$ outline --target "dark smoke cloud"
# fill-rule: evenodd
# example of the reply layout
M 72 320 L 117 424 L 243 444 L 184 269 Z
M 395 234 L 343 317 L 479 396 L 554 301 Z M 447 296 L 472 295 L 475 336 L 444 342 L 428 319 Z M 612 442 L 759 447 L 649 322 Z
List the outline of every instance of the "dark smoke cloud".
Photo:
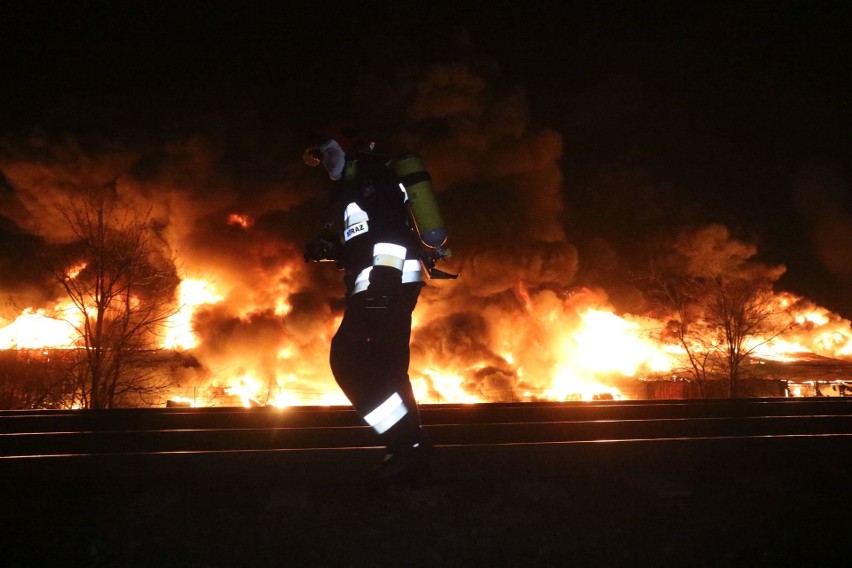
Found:
M 849 182 L 839 167 L 831 163 L 823 162 L 813 162 L 801 168 L 795 182 L 795 195 L 798 209 L 806 221 L 810 232 L 810 239 L 820 261 L 827 270 L 848 285 L 852 282 L 852 195 Z
M 493 296 L 512 289 L 521 282 L 530 287 L 556 286 L 562 288 L 570 286 L 576 273 L 578 261 L 576 249 L 566 243 L 534 242 L 525 244 L 508 244 L 503 247 L 488 246 L 465 253 L 462 267 L 464 278 L 458 285 L 468 294 L 479 297 Z
M 677 277 L 681 276 L 705 278 L 718 276 L 743 278 L 769 285 L 776 283 L 786 271 L 786 266 L 766 263 L 759 254 L 759 249 L 755 244 L 732 232 L 730 228 L 720 224 L 712 223 L 698 226 L 677 226 L 655 236 L 656 253 L 649 257 L 648 270 L 638 280 L 643 281 L 652 274 L 656 277 Z
M 564 206 L 561 164 L 562 138 L 556 132 L 531 128 L 525 98 L 518 90 L 491 85 L 467 66 L 429 69 L 415 84 L 403 87 L 414 95 L 409 105 L 405 131 L 397 136 L 401 145 L 414 149 L 423 155 L 432 175 L 450 231 L 451 244 L 459 250 L 457 261 L 462 269 L 476 256 L 489 258 L 494 267 L 502 266 L 505 272 L 516 273 L 519 280 L 533 276 L 523 268 L 539 261 L 542 267 L 559 273 L 563 282 L 571 279 L 576 268 L 569 259 L 576 254 L 565 241 L 562 217 Z M 552 257 L 553 267 L 543 256 Z
M 680 268 L 689 276 L 706 276 L 718 274 L 737 274 L 774 283 L 784 274 L 785 266 L 768 266 L 755 260 L 758 250 L 757 246 L 735 238 L 728 227 L 716 224 L 696 228 L 682 229 L 674 242 L 674 248 L 681 257 Z
M 213 376 L 253 369 L 271 383 L 282 370 L 301 369 L 301 363 L 278 353 L 290 348 L 324 369 L 334 316 L 340 314 L 341 276 L 331 265 L 306 265 L 301 259 L 302 244 L 314 236 L 325 219 L 326 183 L 321 172 L 301 167 L 296 146 L 241 146 L 214 129 L 181 139 L 85 145 L 70 137 L 49 141 L 45 138 L 6 141 L 0 166 L 13 191 L 4 196 L 2 213 L 33 238 L 60 241 L 65 235 L 54 205 L 68 192 L 108 184 L 139 209 L 149 210 L 177 258 L 184 277 L 212 280 L 223 301 L 198 310 L 194 324 L 201 342 L 195 353 Z M 507 324 L 532 314 L 534 321 L 547 321 L 549 312 L 575 309 L 563 299 L 578 278 L 579 253 L 566 236 L 562 138 L 557 132 L 532 126 L 524 92 L 501 81 L 494 65 L 458 64 L 410 72 L 393 79 L 374 79 L 373 92 L 387 93 L 389 114 L 376 124 L 378 151 L 392 155 L 409 149 L 421 153 L 430 171 L 448 228 L 453 256 L 442 268 L 462 273 L 459 281 L 431 282 L 424 292 L 414 334 L 414 365 L 422 370 L 445 362 L 466 370 L 466 389 L 479 394 L 516 387 L 520 379 L 502 352 Z M 250 175 L 233 160 L 240 148 L 253 150 L 252 162 L 264 166 Z M 548 331 L 531 322 L 530 346 L 548 341 Z M 248 220 L 244 225 L 230 221 L 234 213 Z M 544 360 L 527 366 L 546 369 Z
M 398 151 L 413 150 L 421 154 L 432 176 L 449 234 L 448 246 L 454 251 L 446 269 L 461 272 L 458 282 L 432 282 L 424 292 L 422 302 L 428 307 L 413 336 L 413 366 L 422 372 L 426 367 L 466 369 L 464 389 L 484 397 L 509 396 L 519 386 L 520 378 L 500 351 L 506 328 L 525 318 L 527 308 L 519 287 L 538 298 L 541 290 L 567 290 L 574 282 L 579 264 L 577 249 L 565 238 L 565 191 L 561 163 L 563 146 L 561 136 L 554 131 L 532 127 L 525 93 L 501 80 L 496 66 L 486 61 L 472 61 L 462 64 L 428 68 L 423 73 L 406 75 L 392 83 L 375 82 L 366 92 L 390 91 L 391 108 L 400 109 L 396 122 L 404 128 L 391 134 L 391 148 Z M 533 382 L 547 380 L 544 374 L 534 377 Z M 536 327 L 530 318 L 523 325 Z M 552 307 L 562 310 L 557 300 Z
M 42 238 L 24 232 L 7 218 L 0 217 L 0 295 L 0 299 L 5 304 L 8 300 L 10 305 L 4 305 L 0 310 L 4 317 L 11 318 L 17 315 L 21 308 L 41 304 L 52 299 L 56 292 L 53 286 L 44 279 L 44 268 L 42 260 L 48 252 L 49 248 Z M 0 326 L 5 324 L 0 319 Z
M 23 230 L 42 237 L 52 242 L 66 242 L 72 235 L 60 212 L 60 207 L 66 204 L 69 196 L 79 195 L 92 190 L 113 186 L 129 170 L 135 158 L 133 152 L 105 145 L 94 151 L 86 148 L 75 138 L 69 135 L 53 138 L 42 132 L 37 131 L 26 140 L 10 142 L 5 140 L 0 147 L 0 170 L 14 191 L 4 193 L 0 202 L 0 214 L 10 219 Z
M 6 192 L 0 212 L 31 238 L 53 242 L 68 238 L 55 206 L 68 194 L 111 183 L 119 195 L 150 213 L 177 258 L 184 277 L 211 280 L 223 301 L 198 310 L 194 325 L 201 342 L 195 354 L 213 376 L 253 369 L 269 382 L 285 369 L 297 369 L 301 363 L 276 354 L 287 346 L 324 369 L 334 316 L 340 314 L 341 274 L 330 265 L 306 265 L 301 259 L 302 244 L 316 234 L 325 218 L 326 184 L 323 173 L 301 167 L 296 145 L 274 145 L 264 148 L 244 140 L 235 141 L 216 128 L 186 137 L 152 142 L 83 143 L 70 136 L 54 139 L 47 135 L 6 141 L 0 163 L 12 191 Z M 372 89 L 362 82 L 358 90 L 387 93 L 384 117 L 376 123 L 378 150 L 390 156 L 413 149 L 422 155 L 432 175 L 454 254 L 442 268 L 462 273 L 459 281 L 431 282 L 422 296 L 419 325 L 414 334 L 414 364 L 422 369 L 447 362 L 467 371 L 465 388 L 472 392 L 506 391 L 519 383 L 514 369 L 497 350 L 507 321 L 524 317 L 530 301 L 561 309 L 557 295 L 572 287 L 579 267 L 578 251 L 566 238 L 561 136 L 554 131 L 532 127 L 524 92 L 500 79 L 496 66 L 480 62 L 427 68 L 388 79 L 375 79 Z M 235 159 L 240 149 L 252 151 L 251 163 L 260 165 L 251 174 Z M 244 225 L 229 221 L 234 213 L 248 220 Z M 536 300 L 542 291 L 551 291 L 546 300 Z M 372 116 L 368 104 L 363 115 Z

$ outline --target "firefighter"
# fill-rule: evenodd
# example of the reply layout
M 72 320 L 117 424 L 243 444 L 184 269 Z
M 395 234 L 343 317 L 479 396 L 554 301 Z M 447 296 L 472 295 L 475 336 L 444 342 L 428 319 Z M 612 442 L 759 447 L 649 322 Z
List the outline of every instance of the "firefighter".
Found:
M 355 409 L 380 437 L 388 451 L 372 476 L 377 483 L 421 483 L 427 479 L 431 446 L 424 436 L 417 405 L 408 375 L 412 314 L 424 283 L 420 261 L 420 243 L 409 225 L 404 186 L 382 158 L 373 152 L 374 144 L 336 136 L 306 150 L 303 161 L 310 166 L 322 165 L 333 182 L 331 196 L 333 221 L 339 228 L 337 239 L 327 232 L 306 247 L 305 259 L 311 261 L 334 260 L 344 271 L 346 295 L 343 319 L 331 343 L 330 366 L 336 381 Z

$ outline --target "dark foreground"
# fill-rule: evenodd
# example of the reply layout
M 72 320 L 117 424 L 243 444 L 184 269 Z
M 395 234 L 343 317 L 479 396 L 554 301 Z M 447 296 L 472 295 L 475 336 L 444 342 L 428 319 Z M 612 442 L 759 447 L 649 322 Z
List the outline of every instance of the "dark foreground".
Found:
M 436 448 L 434 483 L 425 489 L 394 488 L 378 492 L 366 489 L 362 480 L 381 455 L 379 448 L 351 448 L 1 459 L 0 566 L 763 566 L 848 566 L 852 558 L 851 473 L 852 436 L 844 435 L 776 437 L 575 441 L 539 444 L 445 445 Z

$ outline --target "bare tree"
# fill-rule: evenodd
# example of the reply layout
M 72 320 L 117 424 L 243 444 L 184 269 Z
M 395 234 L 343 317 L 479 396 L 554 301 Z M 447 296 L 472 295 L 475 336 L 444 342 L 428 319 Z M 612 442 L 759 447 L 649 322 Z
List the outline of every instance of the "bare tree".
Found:
M 795 320 L 773 291 L 773 283 L 783 272 L 783 267 L 769 267 L 748 261 L 757 252 L 753 247 L 732 239 L 726 229 L 718 226 L 709 226 L 680 240 L 675 246 L 675 252 L 665 260 L 663 270 L 652 274 L 648 280 L 648 297 L 655 315 L 668 321 L 659 334 L 659 340 L 678 343 L 685 353 L 685 367 L 677 370 L 695 381 L 702 396 L 708 396 L 712 385 L 721 381 L 725 383 L 727 397 L 738 397 L 738 380 L 746 376 L 745 363 L 758 349 L 795 325 Z
M 663 278 L 656 276 L 652 278 L 651 295 L 659 313 L 667 313 L 667 323 L 659 338 L 664 341 L 676 340 L 685 355 L 686 367 L 679 370 L 695 381 L 702 396 L 708 397 L 712 381 L 725 381 L 727 395 L 732 398 L 738 396 L 738 379 L 745 377 L 744 364 L 757 349 L 791 328 L 796 323 L 784 306 L 778 302 L 769 282 L 734 274 L 717 274 L 710 276 L 701 276 Z
M 724 359 L 723 369 L 727 372 L 725 378 L 728 384 L 728 396 L 732 398 L 738 396 L 737 379 L 743 376 L 743 364 L 754 352 L 757 348 L 767 343 L 795 325 L 795 321 L 786 308 L 779 304 L 768 282 L 753 280 L 739 276 L 717 276 L 706 281 L 704 297 L 706 304 L 705 316 L 707 326 L 716 332 L 717 344 L 721 346 L 720 354 Z
M 75 404 L 85 408 L 108 408 L 116 406 L 132 397 L 157 393 L 168 386 L 168 377 L 155 372 L 156 363 L 153 354 L 159 350 L 160 339 L 168 319 L 176 312 L 175 291 L 179 282 L 173 260 L 153 229 L 150 212 L 138 213 L 119 199 L 111 187 L 70 198 L 59 210 L 77 241 L 53 266 L 53 275 L 69 298 L 78 317 L 68 317 L 79 322 L 76 327 L 80 342 L 74 352 L 77 356 L 70 371 L 74 386 Z
M 649 279 L 649 296 L 653 311 L 666 319 L 666 324 L 657 334 L 656 340 L 666 343 L 676 342 L 685 352 L 686 367 L 674 371 L 687 375 L 695 382 L 702 397 L 708 396 L 708 383 L 713 380 L 720 374 L 718 357 L 714 357 L 712 343 L 704 332 L 701 322 L 699 295 L 691 280 L 681 277 L 664 277 L 654 274 Z

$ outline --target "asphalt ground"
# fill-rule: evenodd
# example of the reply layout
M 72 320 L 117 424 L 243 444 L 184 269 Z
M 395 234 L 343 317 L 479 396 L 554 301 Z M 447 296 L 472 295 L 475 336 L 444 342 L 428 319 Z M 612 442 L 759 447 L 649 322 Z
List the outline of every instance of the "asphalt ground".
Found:
M 152 452 L 130 451 L 1 459 L 0 566 L 768 566 L 847 566 L 852 555 L 850 436 L 845 422 L 834 421 L 829 433 L 756 434 L 752 422 L 740 422 L 740 432 L 698 436 L 618 437 L 549 441 L 438 443 L 434 457 L 433 482 L 425 488 L 392 487 L 377 492 L 364 483 L 383 451 L 373 445 L 314 448 Z M 611 411 L 578 407 L 594 422 L 624 414 L 628 405 L 611 405 Z M 695 416 L 692 406 L 672 406 L 668 416 L 682 412 Z M 841 405 L 837 411 L 811 413 L 816 416 L 848 414 Z M 559 419 L 578 417 L 565 409 L 556 409 Z

